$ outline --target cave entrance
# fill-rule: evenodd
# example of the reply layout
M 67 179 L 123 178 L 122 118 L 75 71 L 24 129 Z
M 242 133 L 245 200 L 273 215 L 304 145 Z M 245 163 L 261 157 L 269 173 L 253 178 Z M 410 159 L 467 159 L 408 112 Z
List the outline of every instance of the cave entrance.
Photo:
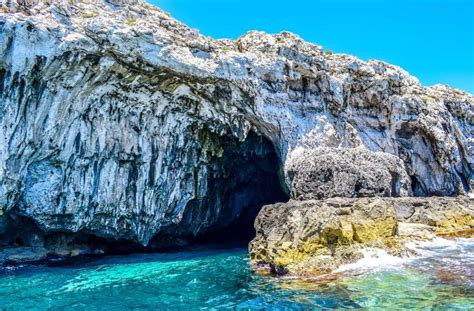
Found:
M 221 156 L 212 158 L 208 180 L 208 186 L 207 207 L 221 210 L 216 222 L 197 237 L 196 242 L 235 244 L 246 244 L 255 237 L 254 221 L 262 206 L 279 202 L 285 202 L 289 200 L 288 192 L 284 181 L 282 164 L 273 144 L 270 140 L 251 131 L 245 141 L 241 142 L 233 137 L 215 137 L 211 139 L 218 139 L 218 143 L 221 148 Z

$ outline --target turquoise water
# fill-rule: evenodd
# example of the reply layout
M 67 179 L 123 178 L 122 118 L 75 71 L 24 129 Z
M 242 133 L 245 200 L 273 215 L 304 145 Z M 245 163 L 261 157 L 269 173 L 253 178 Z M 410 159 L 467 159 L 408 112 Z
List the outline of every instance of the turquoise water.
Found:
M 445 242 L 415 247 L 423 249 L 425 255 L 420 258 L 402 261 L 389 258 L 370 258 L 334 276 L 332 281 L 302 281 L 253 275 L 249 269 L 246 249 L 233 249 L 203 248 L 182 252 L 163 254 L 141 254 L 125 256 L 107 257 L 99 260 L 73 265 L 56 267 L 40 266 L 28 266 L 5 270 L 0 275 L 0 309 L 15 310 L 21 309 L 112 310 L 133 309 L 137 310 L 158 309 L 188 310 L 207 309 L 244 309 L 296 310 L 346 308 L 358 308 L 382 310 L 407 308 L 445 310 L 472 310 L 474 306 L 474 240 L 464 240 L 456 242 Z

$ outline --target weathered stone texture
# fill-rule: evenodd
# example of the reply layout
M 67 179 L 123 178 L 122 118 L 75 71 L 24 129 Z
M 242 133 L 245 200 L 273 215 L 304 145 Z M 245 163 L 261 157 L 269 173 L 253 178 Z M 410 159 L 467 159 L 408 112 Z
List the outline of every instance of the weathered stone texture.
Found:
M 180 23 L 161 10 L 141 1 L 10 1 L 0 6 L 0 205 L 2 215 L 31 218 L 43 232 L 85 232 L 108 238 L 121 238 L 146 244 L 159 234 L 194 235 L 222 224 L 223 215 L 230 215 L 229 223 L 245 209 L 237 203 L 231 211 L 224 209 L 231 200 L 238 202 L 238 196 L 224 195 L 235 190 L 250 202 L 258 202 L 252 193 L 236 190 L 246 182 L 242 175 L 235 177 L 232 189 L 215 188 L 213 181 L 227 178 L 231 162 L 224 150 L 241 150 L 238 163 L 258 163 L 258 172 L 273 172 L 274 187 L 292 190 L 295 197 L 398 195 L 454 195 L 472 192 L 474 156 L 474 98 L 467 93 L 444 86 L 422 87 L 416 79 L 400 68 L 375 60 L 364 62 L 352 56 L 340 54 L 326 55 L 321 48 L 287 32 L 273 35 L 252 31 L 237 40 L 213 40 Z M 324 179 L 325 169 L 333 173 L 332 186 L 321 184 L 309 191 L 303 190 L 310 173 L 315 175 L 314 182 Z M 328 164 L 327 169 L 316 163 L 307 172 L 298 165 L 300 155 L 309 155 Z M 352 157 L 353 162 L 345 162 L 345 174 L 336 170 L 338 153 Z M 251 149 L 242 148 L 250 136 L 254 137 Z M 4 225 L 0 214 L 0 232 Z
M 249 245 L 250 256 L 255 269 L 264 273 L 290 274 L 300 276 L 315 276 L 334 271 L 343 264 L 352 263 L 363 257 L 361 250 L 370 247 L 383 249 L 394 255 L 401 255 L 409 251 L 404 246 L 404 242 L 415 239 L 430 239 L 436 235 L 447 236 L 472 236 L 474 232 L 474 201 L 466 197 L 448 198 L 335 198 L 323 200 L 293 201 L 264 206 L 255 222 L 257 236 Z
M 295 153 L 287 163 L 287 173 L 291 183 L 292 194 L 294 199 L 303 200 L 318 199 L 334 197 L 368 197 L 379 196 L 386 197 L 407 196 L 412 194 L 411 181 L 405 170 L 403 161 L 391 154 L 380 152 L 371 152 L 362 147 L 357 148 L 318 148 L 310 150 L 301 150 L 301 153 Z

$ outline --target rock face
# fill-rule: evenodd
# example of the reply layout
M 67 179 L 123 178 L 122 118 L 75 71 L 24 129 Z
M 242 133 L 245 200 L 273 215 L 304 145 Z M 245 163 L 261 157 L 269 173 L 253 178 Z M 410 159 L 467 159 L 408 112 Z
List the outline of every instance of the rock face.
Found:
M 291 182 L 292 195 L 295 199 L 302 200 L 319 199 L 333 197 L 362 197 L 385 196 L 408 196 L 412 192 L 410 179 L 405 170 L 403 161 L 394 155 L 381 152 L 371 152 L 364 148 L 318 148 L 310 150 L 298 150 L 287 163 L 287 174 Z
M 407 240 L 432 238 L 436 235 L 449 236 L 463 235 L 472 236 L 474 232 L 474 203 L 466 197 L 450 198 L 434 198 L 337 198 L 322 200 L 294 201 L 264 206 L 255 222 L 257 236 L 250 244 L 250 255 L 255 268 L 259 271 L 267 273 L 291 274 L 301 276 L 314 276 L 334 271 L 343 264 L 351 263 L 363 257 L 362 250 L 368 247 L 384 249 L 395 255 L 400 255 L 409 251 L 403 244 Z
M 263 204 L 287 200 L 289 196 L 306 199 L 339 196 L 403 196 L 452 195 L 472 193 L 474 156 L 474 99 L 472 95 L 444 86 L 422 87 L 416 79 L 398 67 L 374 60 L 364 62 L 350 55 L 324 53 L 323 49 L 288 32 L 272 35 L 252 31 L 235 41 L 210 39 L 180 23 L 158 8 L 139 1 L 20 1 L 2 2 L 0 13 L 0 234 L 6 244 L 48 244 L 48 237 L 59 233 L 127 240 L 147 245 L 154 239 L 185 238 L 243 223 L 249 223 Z M 303 156 L 314 160 L 308 170 L 300 162 Z M 337 170 L 340 160 L 345 157 L 343 172 Z M 305 185 L 314 178 L 310 191 Z

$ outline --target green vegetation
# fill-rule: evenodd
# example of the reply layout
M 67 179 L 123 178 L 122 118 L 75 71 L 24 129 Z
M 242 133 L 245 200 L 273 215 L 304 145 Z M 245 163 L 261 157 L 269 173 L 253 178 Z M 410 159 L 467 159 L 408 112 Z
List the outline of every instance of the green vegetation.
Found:
M 138 20 L 134 18 L 130 18 L 126 20 L 125 23 L 127 25 L 131 25 L 136 23 L 137 21 Z
M 243 52 L 243 48 L 241 40 L 241 38 L 240 38 L 235 41 L 237 48 L 239 52 Z
M 285 41 L 281 39 L 279 39 L 275 42 L 280 45 L 285 43 Z
M 440 101 L 440 98 L 438 96 L 431 94 L 426 95 L 428 96 L 424 96 L 420 99 L 424 102 L 423 103 L 427 104 L 430 98 L 431 99 L 435 101 Z
M 81 17 L 84 18 L 91 18 L 98 15 L 100 13 L 97 11 L 93 11 L 91 12 L 87 12 L 82 14 Z
M 329 56 L 333 54 L 334 53 L 330 50 L 327 50 L 323 53 L 326 53 L 324 54 Z

